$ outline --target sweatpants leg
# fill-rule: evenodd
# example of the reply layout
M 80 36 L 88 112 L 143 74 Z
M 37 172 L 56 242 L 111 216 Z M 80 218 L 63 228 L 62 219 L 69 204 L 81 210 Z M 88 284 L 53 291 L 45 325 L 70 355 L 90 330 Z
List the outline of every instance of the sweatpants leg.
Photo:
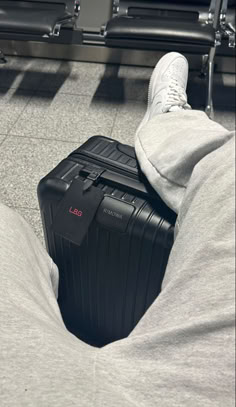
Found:
M 100 372 L 99 379 L 98 406 L 179 407 L 231 407 L 235 406 L 234 377 L 235 373 L 234 358 L 235 282 L 235 142 L 234 135 L 210 120 L 203 112 L 186 111 L 178 113 L 168 113 L 154 117 L 139 133 L 136 140 L 136 150 L 141 166 L 155 189 L 178 214 L 178 224 L 174 246 L 171 252 L 160 295 L 127 339 L 109 345 L 102 349 L 97 360 L 97 367 Z M 116 394 L 120 404 L 114 403 Z
M 28 225 L 20 216 L 0 203 L 0 407 L 25 407 L 29 406 L 36 407 L 68 406 L 84 407 L 93 406 L 94 400 L 94 373 L 95 353 L 93 348 L 78 340 L 66 330 L 56 300 L 58 285 L 58 270 Z
M 141 168 L 146 175 L 149 181 L 168 206 L 178 213 L 194 168 L 203 158 L 224 144 L 233 137 L 233 133 L 228 131 L 222 126 L 215 122 L 210 120 L 204 112 L 193 110 L 182 110 L 182 111 L 158 115 L 154 116 L 141 130 L 136 136 L 135 141 L 135 146 L 136 152 Z

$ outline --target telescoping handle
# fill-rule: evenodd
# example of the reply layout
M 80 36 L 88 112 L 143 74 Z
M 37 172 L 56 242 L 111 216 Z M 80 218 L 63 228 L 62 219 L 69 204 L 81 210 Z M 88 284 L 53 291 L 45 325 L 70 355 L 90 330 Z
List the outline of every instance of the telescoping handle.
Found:
M 90 171 L 90 169 L 85 167 L 81 171 L 86 177 L 84 184 L 84 191 L 88 189 L 93 185 L 96 185 L 98 181 L 103 182 L 106 184 L 109 184 L 117 188 L 121 187 L 123 190 L 124 186 L 129 190 L 130 194 L 131 193 L 143 196 L 149 196 L 150 198 L 150 193 L 144 183 L 136 179 L 108 170 L 103 169 L 94 171 Z M 158 198 L 155 192 L 155 198 Z

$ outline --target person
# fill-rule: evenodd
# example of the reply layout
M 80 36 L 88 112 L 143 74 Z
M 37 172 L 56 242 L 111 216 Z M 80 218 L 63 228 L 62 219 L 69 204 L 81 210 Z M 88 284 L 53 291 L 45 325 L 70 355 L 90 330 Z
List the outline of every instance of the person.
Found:
M 183 55 L 176 53 L 168 53 L 158 62 L 150 81 L 147 111 L 135 137 L 135 148 L 142 170 L 162 198 L 178 215 L 175 231 L 175 240 L 168 263 L 160 295 L 128 337 L 99 349 L 90 346 L 79 340 L 65 329 L 57 303 L 58 270 L 26 222 L 9 208 L 0 204 L 0 322 L 1 326 L 0 347 L 0 406 L 113 407 L 198 407 L 231 407 L 235 406 L 234 393 L 234 218 L 234 149 L 235 135 L 208 118 L 204 112 L 191 110 L 187 102 L 186 89 L 189 64 Z

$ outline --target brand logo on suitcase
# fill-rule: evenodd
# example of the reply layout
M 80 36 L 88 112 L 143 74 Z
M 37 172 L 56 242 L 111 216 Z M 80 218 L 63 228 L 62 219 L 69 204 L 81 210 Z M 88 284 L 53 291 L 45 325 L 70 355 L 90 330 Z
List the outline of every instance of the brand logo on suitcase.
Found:
M 122 219 L 123 217 L 123 215 L 121 214 L 106 208 L 105 209 L 104 207 L 103 212 L 111 216 L 115 217 L 119 219 Z
M 72 207 L 70 207 L 69 212 L 74 215 L 81 217 L 83 214 L 84 213 L 76 208 L 72 209 Z

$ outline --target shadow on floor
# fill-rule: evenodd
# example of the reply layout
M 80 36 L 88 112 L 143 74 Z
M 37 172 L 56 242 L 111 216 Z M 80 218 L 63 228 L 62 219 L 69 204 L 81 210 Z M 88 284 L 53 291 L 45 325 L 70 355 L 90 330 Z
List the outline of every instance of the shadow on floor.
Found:
M 66 81 L 68 77 L 73 80 L 70 63 L 66 61 L 62 61 L 56 71 L 50 72 L 43 72 L 30 69 L 25 70 L 23 73 L 21 69 L 11 68 L 7 63 L 3 66 L 1 66 L 0 73 L 0 95 L 6 95 L 10 89 L 14 89 L 13 95 L 22 97 L 26 96 L 28 97 L 30 91 L 35 93 L 34 97 L 37 97 L 37 91 L 41 91 L 45 92 L 44 97 L 51 100 L 58 92 Z M 21 79 L 16 88 L 14 85 L 15 82 L 20 75 Z M 47 88 L 47 84 L 49 84 L 49 91 Z M 41 88 L 42 84 L 43 86 L 42 90 Z M 41 99 L 41 94 L 39 96 Z
M 218 74 L 214 76 L 213 93 L 213 101 L 215 109 L 220 108 L 224 110 L 234 112 L 235 108 L 235 84 L 233 80 L 228 84 L 223 82 L 223 75 Z M 187 88 L 188 100 L 193 109 L 197 109 L 203 106 L 205 106 L 206 102 L 207 92 L 207 79 L 201 76 L 196 72 L 190 72 L 188 86 Z
M 137 78 L 133 78 L 119 77 L 120 65 L 111 65 L 107 64 L 104 73 L 96 90 L 93 96 L 92 104 L 95 104 L 101 102 L 101 98 L 105 99 L 101 103 L 111 103 L 111 101 L 116 104 L 124 104 L 128 100 L 132 100 L 146 103 L 149 80 L 141 77 Z

